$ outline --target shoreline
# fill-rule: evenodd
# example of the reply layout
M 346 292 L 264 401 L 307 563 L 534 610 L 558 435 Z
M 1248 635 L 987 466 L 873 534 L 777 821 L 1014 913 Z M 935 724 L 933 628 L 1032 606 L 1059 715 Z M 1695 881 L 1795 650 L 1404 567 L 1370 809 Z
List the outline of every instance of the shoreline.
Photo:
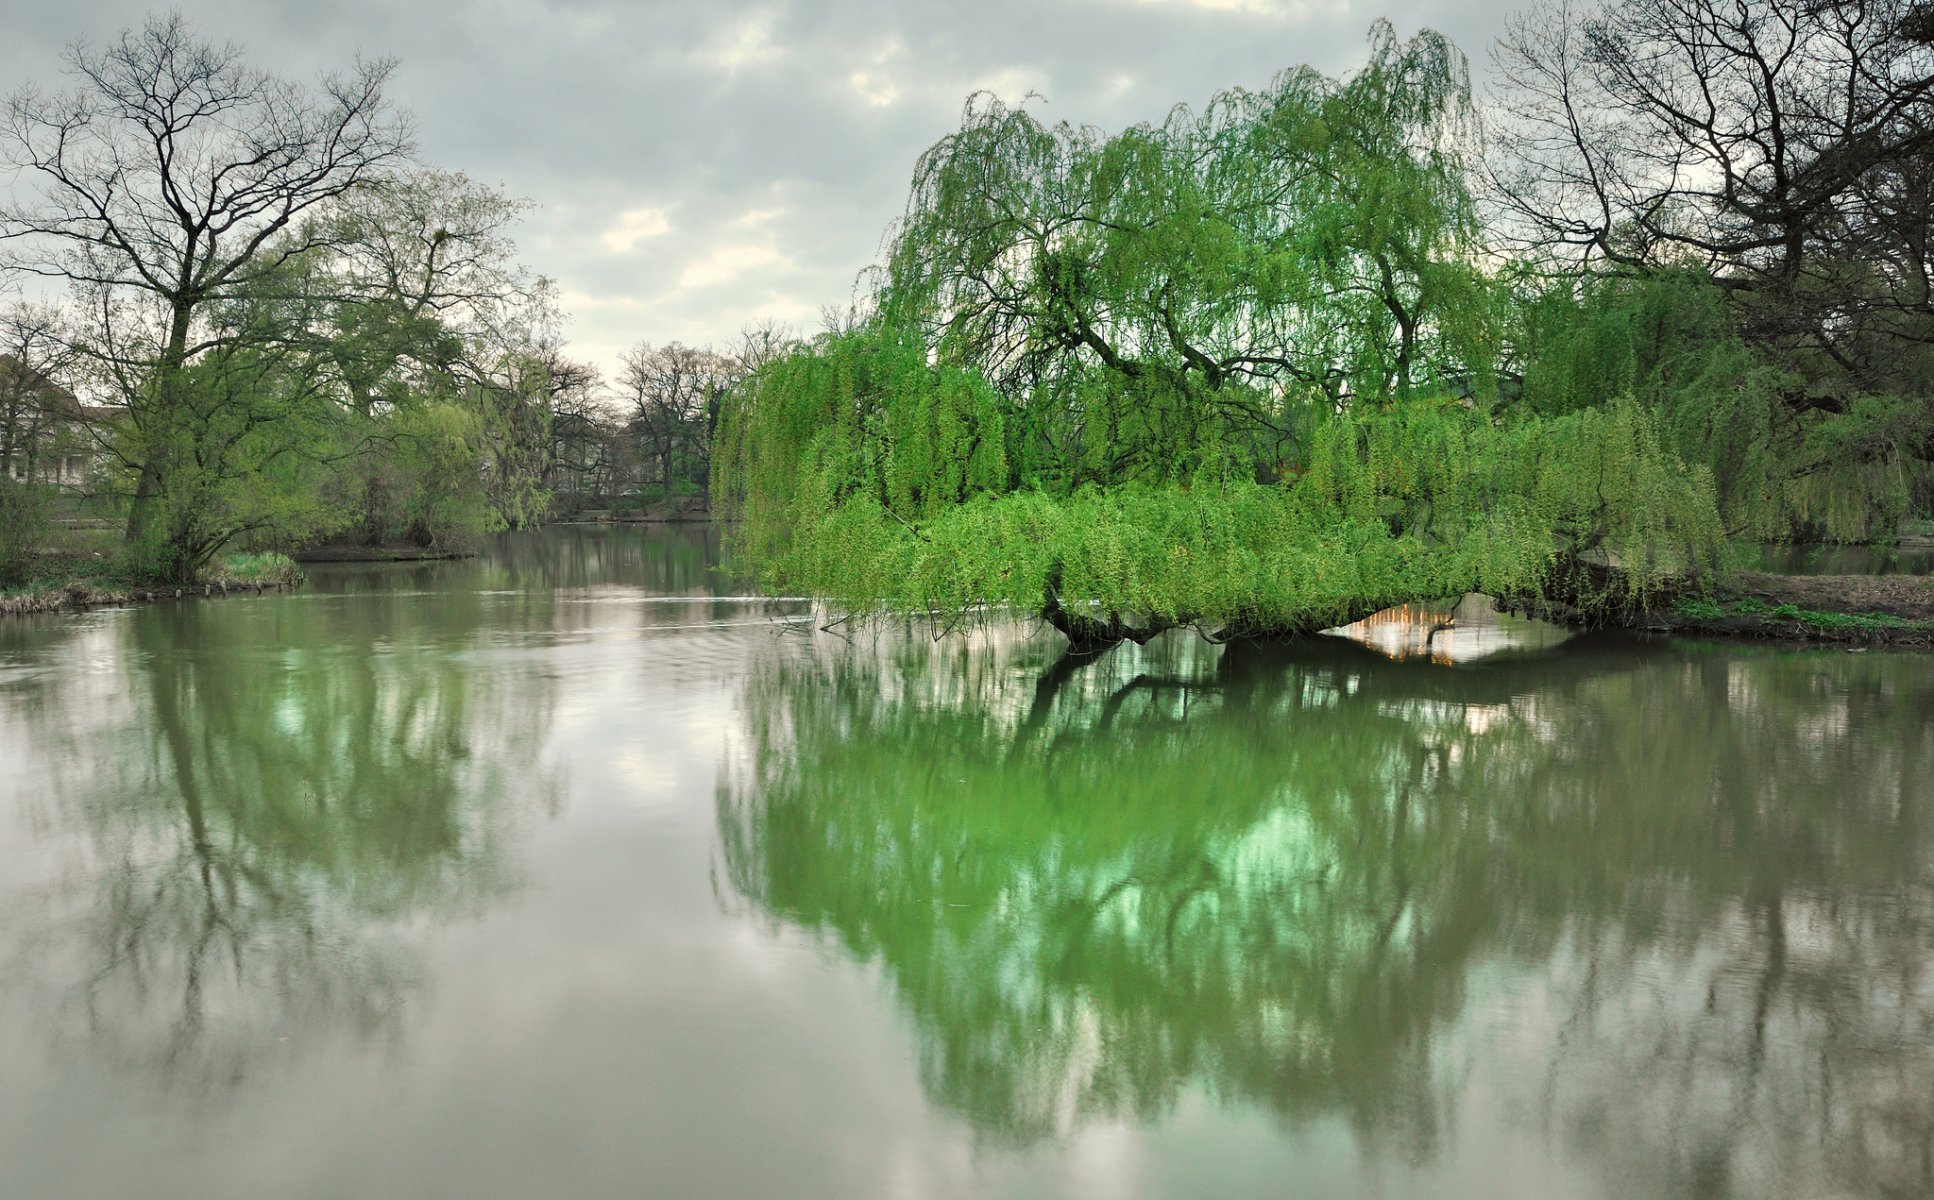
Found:
M 153 585 L 104 585 L 75 581 L 0 595 L 0 617 L 86 612 L 101 608 L 153 603 L 181 599 L 212 599 L 244 594 L 256 595 L 297 590 L 304 581 L 297 579 L 256 581 L 214 580 L 194 585 L 173 586 Z
M 1934 648 L 1934 577 L 1894 575 L 1779 575 L 1762 572 L 1742 572 L 1727 578 L 1706 595 L 1682 594 L 1667 607 L 1646 612 L 1627 627 L 1638 631 L 1804 645 L 1835 645 L 1858 649 L 1885 648 L 1916 649 Z
M 1890 575 L 1781 575 L 1763 572 L 1742 572 L 1729 576 L 1705 593 L 1681 593 L 1666 603 L 1609 626 L 1631 632 L 1805 646 L 1918 650 L 1934 649 L 1934 576 Z M 222 575 L 191 585 L 131 584 L 79 578 L 41 580 L 0 596 L 0 618 L 87 611 L 105 607 L 293 591 L 306 582 L 297 563 L 332 564 L 444 561 L 475 556 L 474 551 L 393 547 L 340 547 L 320 553 L 310 552 L 252 579 Z M 596 522 L 600 524 L 685 524 L 680 521 Z
M 437 547 L 424 548 L 403 546 L 320 546 L 292 553 L 289 557 L 298 564 L 368 563 L 453 561 L 476 556 L 480 551 Z

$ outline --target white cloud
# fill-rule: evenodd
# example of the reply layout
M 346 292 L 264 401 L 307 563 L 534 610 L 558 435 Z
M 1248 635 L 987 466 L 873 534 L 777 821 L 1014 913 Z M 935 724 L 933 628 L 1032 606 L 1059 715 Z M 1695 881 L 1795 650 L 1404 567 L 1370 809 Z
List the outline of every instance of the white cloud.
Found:
M 1352 8 L 1351 0 L 1128 0 L 1139 7 L 1183 7 L 1218 13 L 1243 14 L 1282 19 L 1287 18 L 1334 17 L 1348 15 Z
M 889 107 L 902 95 L 899 87 L 877 71 L 861 70 L 849 74 L 848 81 L 868 105 L 876 107 Z
M 885 40 L 869 58 L 867 64 L 849 74 L 848 81 L 867 104 L 876 107 L 889 107 L 904 94 L 889 66 L 904 55 L 906 45 L 896 37 Z
M 1046 74 L 1026 67 L 1015 66 L 1000 69 L 973 79 L 963 90 L 967 93 L 988 92 L 1010 105 L 1017 105 L 1031 93 L 1042 96 L 1049 95 L 1049 80 Z
M 739 244 L 717 247 L 704 259 L 687 266 L 679 277 L 679 288 L 701 288 L 729 282 L 749 270 L 764 268 L 789 269 L 792 265 L 791 260 L 780 254 L 773 246 L 765 244 Z
M 591 292 L 574 289 L 560 291 L 557 302 L 569 313 L 576 314 L 589 310 L 615 309 L 624 310 L 641 310 L 651 307 L 651 302 L 637 297 L 617 292 Z
M 695 58 L 733 73 L 749 65 L 771 62 L 782 56 L 786 51 L 772 40 L 775 22 L 772 12 L 754 12 L 724 28 L 708 45 L 694 53 Z
M 763 226 L 785 215 L 788 210 L 781 208 L 752 209 L 735 218 L 729 223 L 731 227 L 745 229 Z
M 746 324 L 768 320 L 797 325 L 812 321 L 820 315 L 821 307 L 808 303 L 795 296 L 771 291 L 763 301 L 749 306 L 746 313 Z
M 669 218 L 663 209 L 646 207 L 620 213 L 616 224 L 604 232 L 601 238 L 604 245 L 615 254 L 629 253 L 639 241 L 660 236 L 670 231 Z

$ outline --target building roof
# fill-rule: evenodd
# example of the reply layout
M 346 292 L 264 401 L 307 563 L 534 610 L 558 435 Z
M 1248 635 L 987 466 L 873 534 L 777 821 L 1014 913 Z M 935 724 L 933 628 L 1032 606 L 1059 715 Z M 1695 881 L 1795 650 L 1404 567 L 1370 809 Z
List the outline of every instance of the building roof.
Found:
M 64 420 L 88 424 L 112 419 L 121 414 L 121 409 L 109 406 L 91 405 L 82 402 L 68 389 L 34 368 L 24 366 L 15 356 L 0 353 L 0 387 L 24 387 L 33 391 L 43 406 Z

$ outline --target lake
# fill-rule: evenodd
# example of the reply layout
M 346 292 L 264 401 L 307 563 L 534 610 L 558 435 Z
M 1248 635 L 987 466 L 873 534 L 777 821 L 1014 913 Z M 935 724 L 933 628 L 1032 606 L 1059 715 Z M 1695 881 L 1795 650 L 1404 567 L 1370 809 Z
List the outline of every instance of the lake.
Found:
M 1181 633 L 1071 665 L 1051 633 L 990 619 L 848 628 L 719 576 L 709 531 L 569 528 L 502 538 L 484 558 L 448 564 L 317 567 L 301 592 L 0 622 L 0 1197 L 1451 1197 L 1922 1197 L 1934 1194 L 1934 657 L 1595 636 L 1462 619 L 1448 631 L 1393 617 L 1359 640 L 1220 647 Z

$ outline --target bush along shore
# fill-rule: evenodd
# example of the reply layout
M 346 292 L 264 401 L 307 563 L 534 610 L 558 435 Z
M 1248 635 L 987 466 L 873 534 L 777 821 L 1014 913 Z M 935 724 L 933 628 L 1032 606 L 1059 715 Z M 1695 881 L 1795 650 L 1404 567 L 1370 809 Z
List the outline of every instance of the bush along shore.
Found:
M 254 594 L 295 589 L 305 580 L 304 572 L 292 559 L 278 552 L 236 553 L 218 556 L 194 583 L 179 585 L 134 581 L 102 569 L 43 575 L 18 587 L 0 590 L 0 616 L 84 610 L 100 607 L 199 596 L 210 597 L 244 593 Z

